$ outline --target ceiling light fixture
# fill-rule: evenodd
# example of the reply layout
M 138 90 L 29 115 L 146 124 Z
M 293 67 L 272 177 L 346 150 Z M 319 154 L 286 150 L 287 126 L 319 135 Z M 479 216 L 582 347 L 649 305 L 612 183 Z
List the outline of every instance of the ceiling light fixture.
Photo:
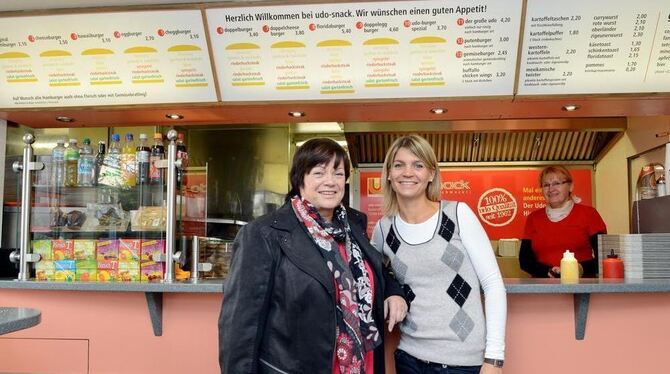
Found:
M 579 105 L 573 104 L 567 104 L 569 105 L 564 105 L 562 108 L 562 110 L 567 111 L 569 112 L 578 110 L 580 107 Z
M 442 108 L 434 108 L 430 109 L 430 112 L 434 114 L 443 114 L 447 112 L 449 110 Z
M 70 123 L 75 121 L 73 118 L 65 116 L 57 116 L 56 119 L 57 121 L 65 123 Z
M 184 118 L 184 116 L 177 113 L 170 113 L 165 115 L 166 118 L 174 120 L 180 120 Z
M 305 112 L 295 111 L 292 111 L 288 112 L 288 115 L 292 117 L 303 117 L 305 116 Z

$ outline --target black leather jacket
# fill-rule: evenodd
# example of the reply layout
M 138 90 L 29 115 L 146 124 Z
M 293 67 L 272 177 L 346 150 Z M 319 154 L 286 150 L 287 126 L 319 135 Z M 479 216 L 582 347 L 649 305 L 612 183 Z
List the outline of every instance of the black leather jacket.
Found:
M 287 202 L 276 212 L 253 221 L 240 231 L 235 241 L 233 260 L 225 284 L 224 297 L 219 322 L 219 357 L 221 373 L 230 374 L 280 373 L 303 374 L 332 374 L 334 353 L 336 324 L 334 282 L 331 274 L 321 254 L 293 212 L 291 205 Z M 366 215 L 348 208 L 348 216 L 353 235 L 373 271 L 375 286 L 374 315 L 377 326 L 382 336 L 384 331 L 383 300 L 390 295 L 404 296 L 400 286 L 383 267 L 381 254 L 371 246 L 365 234 Z M 375 351 L 375 373 L 384 373 L 383 343 Z

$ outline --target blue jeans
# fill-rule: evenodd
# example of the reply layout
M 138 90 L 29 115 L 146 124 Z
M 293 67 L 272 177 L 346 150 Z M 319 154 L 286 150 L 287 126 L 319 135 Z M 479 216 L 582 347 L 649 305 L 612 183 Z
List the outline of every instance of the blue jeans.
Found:
M 479 374 L 480 372 L 481 366 L 450 366 L 437 363 L 429 362 L 418 359 L 410 355 L 404 351 L 398 349 L 395 352 L 395 360 L 396 374 Z

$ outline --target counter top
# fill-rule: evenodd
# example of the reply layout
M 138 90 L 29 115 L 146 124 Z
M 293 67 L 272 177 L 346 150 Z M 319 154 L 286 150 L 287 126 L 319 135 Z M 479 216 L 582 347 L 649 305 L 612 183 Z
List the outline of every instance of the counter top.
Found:
M 508 294 L 578 294 L 601 293 L 625 293 L 670 292 L 670 279 L 642 279 L 632 280 L 610 279 L 583 279 L 577 284 L 561 284 L 559 279 L 533 278 L 505 278 L 504 283 Z M 173 283 L 126 283 L 68 282 L 46 282 L 28 281 L 22 282 L 14 280 L 0 280 L 0 289 L 23 289 L 46 290 L 75 291 L 143 292 L 170 293 L 223 293 L 223 279 L 216 280 L 202 280 L 196 283 L 178 281 Z
M 1 335 L 28 328 L 37 325 L 41 319 L 41 312 L 35 309 L 18 307 L 0 307 L 0 335 Z
M 632 280 L 614 279 L 602 279 L 588 278 L 582 279 L 576 284 L 561 284 L 560 279 L 536 278 L 505 278 L 504 283 L 508 294 L 579 294 L 602 293 L 639 293 L 670 292 L 670 279 L 636 279 Z
M 0 289 L 21 289 L 44 290 L 73 291 L 96 291 L 129 292 L 184 293 L 219 293 L 223 292 L 222 280 L 202 280 L 197 283 L 193 283 L 188 281 L 183 282 L 181 281 L 170 283 L 120 283 L 112 282 L 108 283 L 88 282 L 44 282 L 30 281 L 0 280 Z

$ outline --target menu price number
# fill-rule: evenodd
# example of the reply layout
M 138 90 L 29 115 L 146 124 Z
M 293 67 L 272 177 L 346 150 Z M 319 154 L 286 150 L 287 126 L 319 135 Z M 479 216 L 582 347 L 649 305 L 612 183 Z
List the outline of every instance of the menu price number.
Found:
M 23 47 L 27 46 L 27 42 L 23 41 L 19 41 L 18 43 L 17 41 L 17 46 L 19 47 Z
M 569 34 L 570 36 L 574 36 L 579 35 L 579 30 L 575 29 L 571 30 L 569 30 Z
M 507 42 L 511 39 L 510 38 L 509 36 L 505 36 L 503 37 L 499 37 L 499 42 L 504 43 L 502 42 Z
M 649 16 L 645 13 L 636 14 L 636 15 L 634 19 L 633 30 L 633 38 L 641 37 L 645 34 L 644 33 L 646 26 L 647 16 Z
M 151 41 L 155 40 L 155 37 L 151 35 L 147 35 L 146 37 L 145 35 L 145 41 Z
M 500 23 L 507 23 L 511 22 L 511 17 L 501 17 L 499 20 Z
M 498 50 L 497 53 L 498 56 L 506 56 L 508 53 L 508 51 L 506 50 Z
M 60 46 L 61 45 L 65 45 L 69 44 L 68 40 L 64 39 L 60 39 L 58 41 Z
M 573 48 L 568 48 L 570 49 L 566 49 L 565 54 L 567 55 L 576 54 L 577 50 Z
M 400 29 L 396 26 L 391 26 L 393 27 L 389 27 L 388 30 L 390 32 L 398 32 L 399 30 Z
M 100 42 L 105 43 L 111 43 L 111 38 L 107 37 L 103 37 L 99 39 L 102 41 Z
M 342 28 L 340 29 L 342 34 L 351 34 L 352 31 L 351 28 Z
M 637 70 L 637 64 L 639 64 L 635 61 L 628 61 L 625 70 L 627 72 L 633 72 Z
M 495 76 L 498 78 L 501 78 L 506 76 L 506 72 L 496 72 Z
M 581 15 L 574 15 L 570 16 L 570 21 L 580 21 L 582 19 Z
M 564 77 L 569 77 L 573 76 L 573 72 L 571 71 L 564 71 L 562 75 Z
M 437 25 L 437 31 L 445 31 L 447 30 L 447 26 L 445 25 Z
M 259 33 L 258 35 L 258 32 L 254 31 L 255 32 L 249 32 L 248 35 L 250 37 L 258 37 Z
M 200 35 L 197 33 L 193 33 L 195 34 L 189 34 L 189 39 L 194 40 L 196 40 L 200 38 Z

